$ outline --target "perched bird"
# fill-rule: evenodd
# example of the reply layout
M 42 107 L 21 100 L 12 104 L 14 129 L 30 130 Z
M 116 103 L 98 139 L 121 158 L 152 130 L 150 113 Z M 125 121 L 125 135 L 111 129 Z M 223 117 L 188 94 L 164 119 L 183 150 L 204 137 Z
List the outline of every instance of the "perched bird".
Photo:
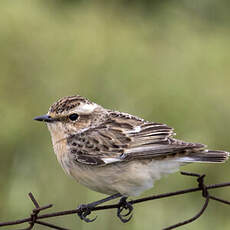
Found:
M 192 162 L 205 162 L 217 163 L 226 161 L 229 157 L 229 153 L 224 151 L 207 150 L 205 145 L 197 143 L 191 143 L 175 139 L 173 129 L 164 124 L 146 121 L 138 117 L 116 111 L 109 110 L 80 96 L 69 96 L 60 99 L 50 107 L 46 115 L 36 117 L 35 120 L 46 122 L 52 138 L 53 147 L 58 160 L 65 172 L 73 177 L 80 183 L 95 191 L 107 194 L 113 195 L 112 198 L 120 196 L 136 196 L 144 191 L 153 187 L 155 181 L 161 178 L 163 175 L 175 172 L 179 169 L 179 166 Z M 87 220 L 86 214 L 82 213 L 81 218 Z

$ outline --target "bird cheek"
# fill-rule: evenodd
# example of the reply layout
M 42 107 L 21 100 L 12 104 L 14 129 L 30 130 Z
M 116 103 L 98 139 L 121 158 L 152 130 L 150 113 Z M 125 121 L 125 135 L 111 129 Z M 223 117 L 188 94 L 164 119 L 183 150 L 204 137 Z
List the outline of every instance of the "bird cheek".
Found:
M 72 122 L 71 123 L 67 123 L 64 125 L 63 126 L 64 131 L 65 129 L 65 133 L 69 134 L 76 133 L 77 129 L 78 130 L 76 126 L 77 126 L 76 123 Z

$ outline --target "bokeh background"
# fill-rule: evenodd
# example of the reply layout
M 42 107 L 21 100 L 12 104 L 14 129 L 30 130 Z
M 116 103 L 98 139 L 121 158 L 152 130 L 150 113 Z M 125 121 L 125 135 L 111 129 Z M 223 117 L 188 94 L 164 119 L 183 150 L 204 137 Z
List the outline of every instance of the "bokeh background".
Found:
M 103 198 L 104 195 L 88 190 L 64 174 L 53 153 L 49 134 L 45 125 L 32 120 L 35 116 L 44 114 L 52 103 L 62 96 L 80 94 L 108 108 L 135 114 L 148 120 L 166 123 L 170 126 L 175 127 L 178 137 L 190 141 L 205 143 L 212 149 L 230 150 L 230 104 L 230 26 L 229 1 L 208 0 L 152 1 L 118 1 L 23 0 L 19 1 L 1 0 L 0 7 L 0 147 L 1 154 L 0 167 L 0 221 L 12 220 L 28 216 L 33 206 L 26 193 L 32 192 L 42 205 L 52 203 L 56 206 L 50 211 L 72 209 L 81 204 Z M 135 206 L 133 220 L 127 224 L 123 224 L 117 219 L 115 210 L 97 212 L 98 220 L 91 224 L 84 223 L 74 216 L 69 216 L 50 219 L 50 222 L 73 229 L 93 230 L 100 229 L 160 229 L 192 216 L 200 209 L 203 201 L 199 193 L 148 202 Z M 208 209 L 200 219 L 181 229 L 230 229 L 229 206 L 220 203 L 210 202 Z M 183 170 L 207 174 L 207 183 L 225 182 L 230 180 L 230 163 L 222 164 L 196 164 L 185 166 Z M 176 173 L 156 183 L 156 187 L 144 193 L 143 196 L 192 187 L 196 185 L 195 180 Z M 223 188 L 211 192 L 223 198 L 229 199 L 230 188 Z M 35 229 L 46 229 L 36 225 Z M 1 229 L 16 229 L 9 227 Z

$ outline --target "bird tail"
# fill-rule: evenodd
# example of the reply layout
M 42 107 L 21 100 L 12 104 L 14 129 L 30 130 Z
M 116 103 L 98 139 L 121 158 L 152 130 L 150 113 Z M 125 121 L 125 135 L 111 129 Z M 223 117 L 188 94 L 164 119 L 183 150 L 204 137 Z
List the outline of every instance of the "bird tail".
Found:
M 208 163 L 222 163 L 228 160 L 230 154 L 229 153 L 229 152 L 214 150 L 202 150 L 199 152 L 190 152 L 188 155 L 179 157 L 177 161 L 187 163 L 193 162 Z

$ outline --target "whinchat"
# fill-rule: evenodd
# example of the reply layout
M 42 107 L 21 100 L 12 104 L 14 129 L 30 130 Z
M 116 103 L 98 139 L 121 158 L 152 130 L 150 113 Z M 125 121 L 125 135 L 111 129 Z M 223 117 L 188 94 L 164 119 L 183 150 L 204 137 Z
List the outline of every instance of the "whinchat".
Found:
M 65 172 L 73 177 L 80 183 L 95 191 L 110 195 L 118 193 L 125 196 L 136 196 L 144 191 L 153 187 L 155 181 L 159 179 L 164 175 L 175 172 L 179 169 L 179 166 L 192 162 L 208 162 L 217 163 L 226 161 L 230 153 L 223 151 L 207 150 L 205 145 L 197 143 L 191 143 L 175 139 L 173 129 L 164 124 L 146 121 L 138 117 L 129 114 L 107 109 L 80 96 L 68 96 L 59 100 L 50 107 L 46 115 L 36 117 L 35 120 L 46 122 L 52 138 L 53 147 L 58 160 Z

